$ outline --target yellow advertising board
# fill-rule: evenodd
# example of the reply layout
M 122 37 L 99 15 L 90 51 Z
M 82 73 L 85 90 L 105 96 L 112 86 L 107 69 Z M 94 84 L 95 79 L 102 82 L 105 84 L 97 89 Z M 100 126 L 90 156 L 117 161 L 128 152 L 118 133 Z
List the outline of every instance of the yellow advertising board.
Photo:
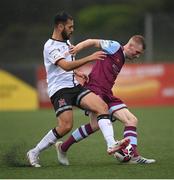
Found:
M 13 110 L 33 110 L 38 108 L 38 104 L 37 93 L 36 89 L 29 85 L 25 82 L 6 71 L 2 70 L 0 70 L 0 111 Z

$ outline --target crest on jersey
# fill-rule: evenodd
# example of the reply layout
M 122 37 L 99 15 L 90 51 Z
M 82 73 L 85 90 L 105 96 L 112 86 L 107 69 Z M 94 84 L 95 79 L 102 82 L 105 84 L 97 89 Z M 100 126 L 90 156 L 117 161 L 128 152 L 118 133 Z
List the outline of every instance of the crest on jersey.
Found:
M 65 106 L 66 104 L 65 99 L 62 98 L 58 100 L 59 107 Z
M 116 58 L 116 62 L 119 63 L 120 61 L 120 59 L 118 58 Z

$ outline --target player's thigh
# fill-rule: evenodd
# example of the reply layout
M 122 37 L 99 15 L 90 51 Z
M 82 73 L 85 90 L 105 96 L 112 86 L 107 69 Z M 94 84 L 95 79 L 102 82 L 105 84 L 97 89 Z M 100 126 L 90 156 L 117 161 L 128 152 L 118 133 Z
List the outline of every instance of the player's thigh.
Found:
M 58 127 L 62 128 L 63 129 L 69 130 L 72 129 L 73 125 L 73 111 L 72 110 L 69 110 L 65 111 L 60 114 L 59 115 L 57 118 L 57 123 Z
M 132 125 L 135 126 L 137 125 L 137 119 L 134 115 L 134 114 L 130 112 L 127 108 L 122 108 L 122 109 L 115 111 L 113 115 L 119 120 L 126 125 L 130 125 L 128 126 Z
M 108 107 L 106 103 L 98 96 L 95 94 L 91 92 L 92 93 L 89 93 L 85 96 L 82 98 L 80 103 L 81 107 L 86 108 L 84 109 L 88 109 L 98 114 L 107 114 L 108 112 Z

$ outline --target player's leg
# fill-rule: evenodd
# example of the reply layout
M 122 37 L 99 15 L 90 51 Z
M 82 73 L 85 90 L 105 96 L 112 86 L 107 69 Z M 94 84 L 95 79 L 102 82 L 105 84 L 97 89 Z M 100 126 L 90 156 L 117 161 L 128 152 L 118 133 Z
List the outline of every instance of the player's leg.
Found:
M 76 142 L 78 142 L 91 134 L 96 130 L 98 129 L 98 126 L 100 128 L 102 132 L 109 148 L 115 145 L 116 143 L 114 136 L 112 123 L 110 121 L 108 113 L 108 108 L 104 101 L 98 96 L 93 93 L 89 93 L 83 97 L 79 103 L 78 104 L 85 109 L 91 109 L 89 110 L 94 112 L 92 113 L 91 114 L 91 123 L 84 126 L 82 126 L 74 131 L 68 140 L 63 143 L 61 147 L 62 151 L 66 152 L 69 148 L 70 146 Z M 98 123 L 97 121 L 98 119 Z
M 57 148 L 58 154 L 58 158 L 59 162 L 63 165 L 67 165 L 68 164 L 64 163 L 67 158 L 66 153 L 68 150 L 73 144 L 78 142 L 84 139 L 94 132 L 99 129 L 98 123 L 97 120 L 97 115 L 94 113 L 90 113 L 90 123 L 88 123 L 85 125 L 83 125 L 78 128 L 74 131 L 73 131 L 71 135 L 64 143 L 60 142 L 56 143 L 56 146 L 59 146 L 59 148 Z M 99 108 L 95 105 L 99 103 L 103 103 L 102 104 L 105 108 L 103 111 L 103 108 L 99 107 L 100 109 L 99 111 L 106 113 L 107 111 L 107 106 L 105 107 L 105 103 L 102 101 L 100 101 L 100 98 L 94 94 L 93 93 L 88 93 L 80 99 L 79 100 L 78 105 L 81 105 L 83 108 L 90 109 L 89 105 L 85 103 L 85 101 L 83 102 L 84 98 L 86 101 L 86 97 L 88 98 L 92 98 L 97 97 L 98 100 L 97 99 L 96 104 L 94 103 L 92 101 L 91 106 L 93 106 L 93 111 L 98 111 L 95 109 Z M 80 101 L 81 99 L 82 103 Z M 94 97 L 92 96 L 94 95 Z M 99 100 L 99 102 L 97 101 Z
M 98 122 L 97 122 L 100 129 L 106 141 L 107 145 L 108 153 L 111 154 L 115 152 L 118 146 L 120 146 L 122 143 L 123 146 L 129 144 L 128 139 L 126 139 L 120 142 L 119 143 L 115 141 L 114 137 L 114 133 L 113 126 L 111 122 L 109 113 L 108 112 L 108 106 L 105 101 L 101 98 L 103 98 L 103 95 L 100 95 L 100 96 L 93 93 L 90 93 L 88 94 L 82 98 L 79 104 L 82 108 L 87 109 L 89 109 L 93 115 L 94 119 L 97 119 Z
M 31 166 L 36 167 L 40 167 L 39 160 L 39 155 L 43 150 L 48 149 L 51 145 L 55 144 L 57 140 L 61 138 L 66 134 L 72 129 L 73 121 L 73 117 L 72 110 L 67 110 L 69 111 L 65 111 L 62 113 L 60 115 L 57 119 L 57 127 L 54 128 L 50 130 L 49 131 L 40 141 L 36 146 L 27 153 L 28 159 L 30 163 Z
M 56 143 L 57 139 L 59 139 L 69 132 L 72 128 L 73 124 L 73 117 L 72 110 L 67 110 L 69 111 L 63 111 L 65 112 L 61 113 L 57 119 L 57 126 L 53 129 L 49 131 L 37 145 L 35 148 L 38 153 L 39 153 L 45 149 L 46 149 L 50 146 Z
M 137 154 L 137 135 L 136 129 L 138 120 L 137 119 L 127 108 L 123 101 L 116 97 L 112 95 L 110 95 L 108 99 L 109 113 L 117 119 L 121 121 L 124 125 L 125 126 L 124 131 L 124 138 L 128 138 L 130 139 L 130 143 L 133 147 L 134 149 L 134 153 Z
M 108 107 L 106 103 L 98 96 L 93 93 L 90 93 L 88 94 L 82 98 L 80 103 L 81 107 L 86 108 L 84 109 L 89 109 L 97 115 L 97 117 L 98 125 L 106 141 L 108 147 L 110 147 L 114 145 L 116 143 L 114 137 L 114 133 L 112 124 L 110 120 L 110 118 L 108 112 Z
M 128 137 L 130 139 L 130 143 L 133 147 L 135 156 L 138 156 L 137 145 L 137 125 L 138 121 L 136 117 L 126 108 L 121 108 L 123 109 L 120 109 L 116 111 L 115 111 L 113 115 L 120 121 L 124 124 L 125 128 L 124 126 L 124 138 Z
M 57 126 L 49 131 L 40 141 L 36 146 L 27 153 L 28 159 L 30 163 L 33 167 L 38 167 L 40 166 L 38 158 L 40 153 L 41 152 L 46 149 L 50 147 L 51 145 L 55 144 L 57 140 L 64 136 L 66 134 L 72 129 L 73 123 L 73 118 L 71 97 L 67 95 L 69 94 L 67 93 L 65 93 L 67 91 L 64 91 L 65 96 L 63 98 L 61 90 L 51 97 L 51 101 L 54 107 L 56 113 L 57 119 Z
M 93 113 L 89 113 L 90 121 L 91 122 L 84 125 L 82 125 L 78 128 L 73 131 L 71 135 L 67 140 L 63 142 L 61 146 L 61 150 L 64 152 L 67 152 L 68 150 L 73 144 L 78 142 L 86 138 L 90 135 L 98 130 L 99 130 L 99 128 L 97 120 L 97 115 Z
M 56 144 L 58 148 L 57 147 L 58 157 L 59 162 L 63 165 L 69 165 L 67 157 L 67 154 L 66 154 L 70 147 L 75 143 L 77 143 L 83 140 L 91 134 L 92 134 L 100 129 L 99 128 L 97 120 L 97 115 L 95 113 L 91 113 L 90 111 L 89 115 L 90 119 L 90 123 L 81 126 L 74 131 L 73 131 L 71 135 L 67 140 L 62 143 L 63 142 L 57 142 Z M 112 147 L 112 149 L 108 149 L 109 152 L 107 153 L 112 153 L 113 150 L 114 152 L 118 149 L 122 148 L 123 146 L 127 146 L 127 140 L 122 140 L 120 141 L 116 141 L 116 144 L 114 144 L 114 151 Z
M 126 140 L 116 142 L 114 138 L 113 129 L 113 127 L 110 121 L 108 113 L 108 107 L 103 100 L 102 100 L 97 96 L 93 93 L 84 94 L 84 91 L 82 97 L 80 93 L 81 98 L 76 98 L 80 101 L 76 103 L 85 109 L 89 109 L 96 113 L 90 113 L 91 122 L 76 129 L 66 141 L 62 144 L 62 142 L 58 142 L 57 144 L 59 147 L 58 151 L 59 151 L 58 159 L 61 164 L 66 165 L 64 162 L 64 158 L 66 158 L 67 160 L 66 153 L 71 145 L 82 140 L 90 135 L 100 128 L 102 132 L 107 143 L 108 147 L 110 147 L 109 153 L 114 153 L 115 151 L 123 146 L 127 146 L 128 142 L 126 138 Z M 97 121 L 98 118 L 98 123 Z
M 115 151 L 115 148 L 111 148 L 112 147 L 119 144 L 115 141 L 114 137 L 114 133 L 112 124 L 108 115 L 108 107 L 104 101 L 98 96 L 97 96 L 93 93 L 89 93 L 81 99 L 81 102 L 79 103 L 83 108 L 92 110 L 91 111 L 90 116 L 90 123 L 83 125 L 75 130 L 69 138 L 63 143 L 61 147 L 62 151 L 67 152 L 67 151 L 71 145 L 75 143 L 80 141 L 96 131 L 100 128 L 102 132 L 107 143 L 108 148 L 109 150 L 109 147 L 112 154 L 112 151 Z M 127 139 L 126 142 L 125 141 L 121 141 L 121 144 L 123 144 L 127 143 Z M 91 113 L 94 112 L 96 113 Z
M 127 138 L 127 136 L 130 140 L 130 144 L 133 146 L 133 150 L 134 154 L 130 161 L 128 162 L 131 164 L 148 164 L 155 163 L 155 160 L 153 159 L 148 159 L 141 156 L 139 154 L 137 150 L 137 131 L 136 133 L 137 127 L 136 129 L 138 121 L 136 117 L 126 108 L 124 108 L 119 110 L 118 110 L 114 112 L 114 116 L 118 119 L 125 125 L 124 132 L 124 137 Z
M 90 123 L 88 123 L 84 125 L 81 126 L 72 132 L 72 133 L 67 140 L 63 141 L 65 142 L 60 141 L 56 143 L 56 147 L 58 158 L 59 163 L 63 165 L 69 165 L 69 162 L 67 156 L 67 152 L 71 146 L 75 143 L 77 143 L 84 139 L 98 130 L 99 130 L 98 124 L 97 121 L 97 116 L 91 113 L 89 114 L 90 118 Z

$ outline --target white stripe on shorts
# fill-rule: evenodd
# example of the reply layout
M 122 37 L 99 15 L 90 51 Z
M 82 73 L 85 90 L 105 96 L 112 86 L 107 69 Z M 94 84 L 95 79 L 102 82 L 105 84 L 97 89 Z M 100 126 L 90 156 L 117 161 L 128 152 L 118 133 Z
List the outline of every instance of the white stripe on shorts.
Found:
M 124 104 L 120 104 L 118 105 L 112 106 L 109 110 L 109 114 L 112 114 L 113 112 L 125 107 L 128 107 Z

